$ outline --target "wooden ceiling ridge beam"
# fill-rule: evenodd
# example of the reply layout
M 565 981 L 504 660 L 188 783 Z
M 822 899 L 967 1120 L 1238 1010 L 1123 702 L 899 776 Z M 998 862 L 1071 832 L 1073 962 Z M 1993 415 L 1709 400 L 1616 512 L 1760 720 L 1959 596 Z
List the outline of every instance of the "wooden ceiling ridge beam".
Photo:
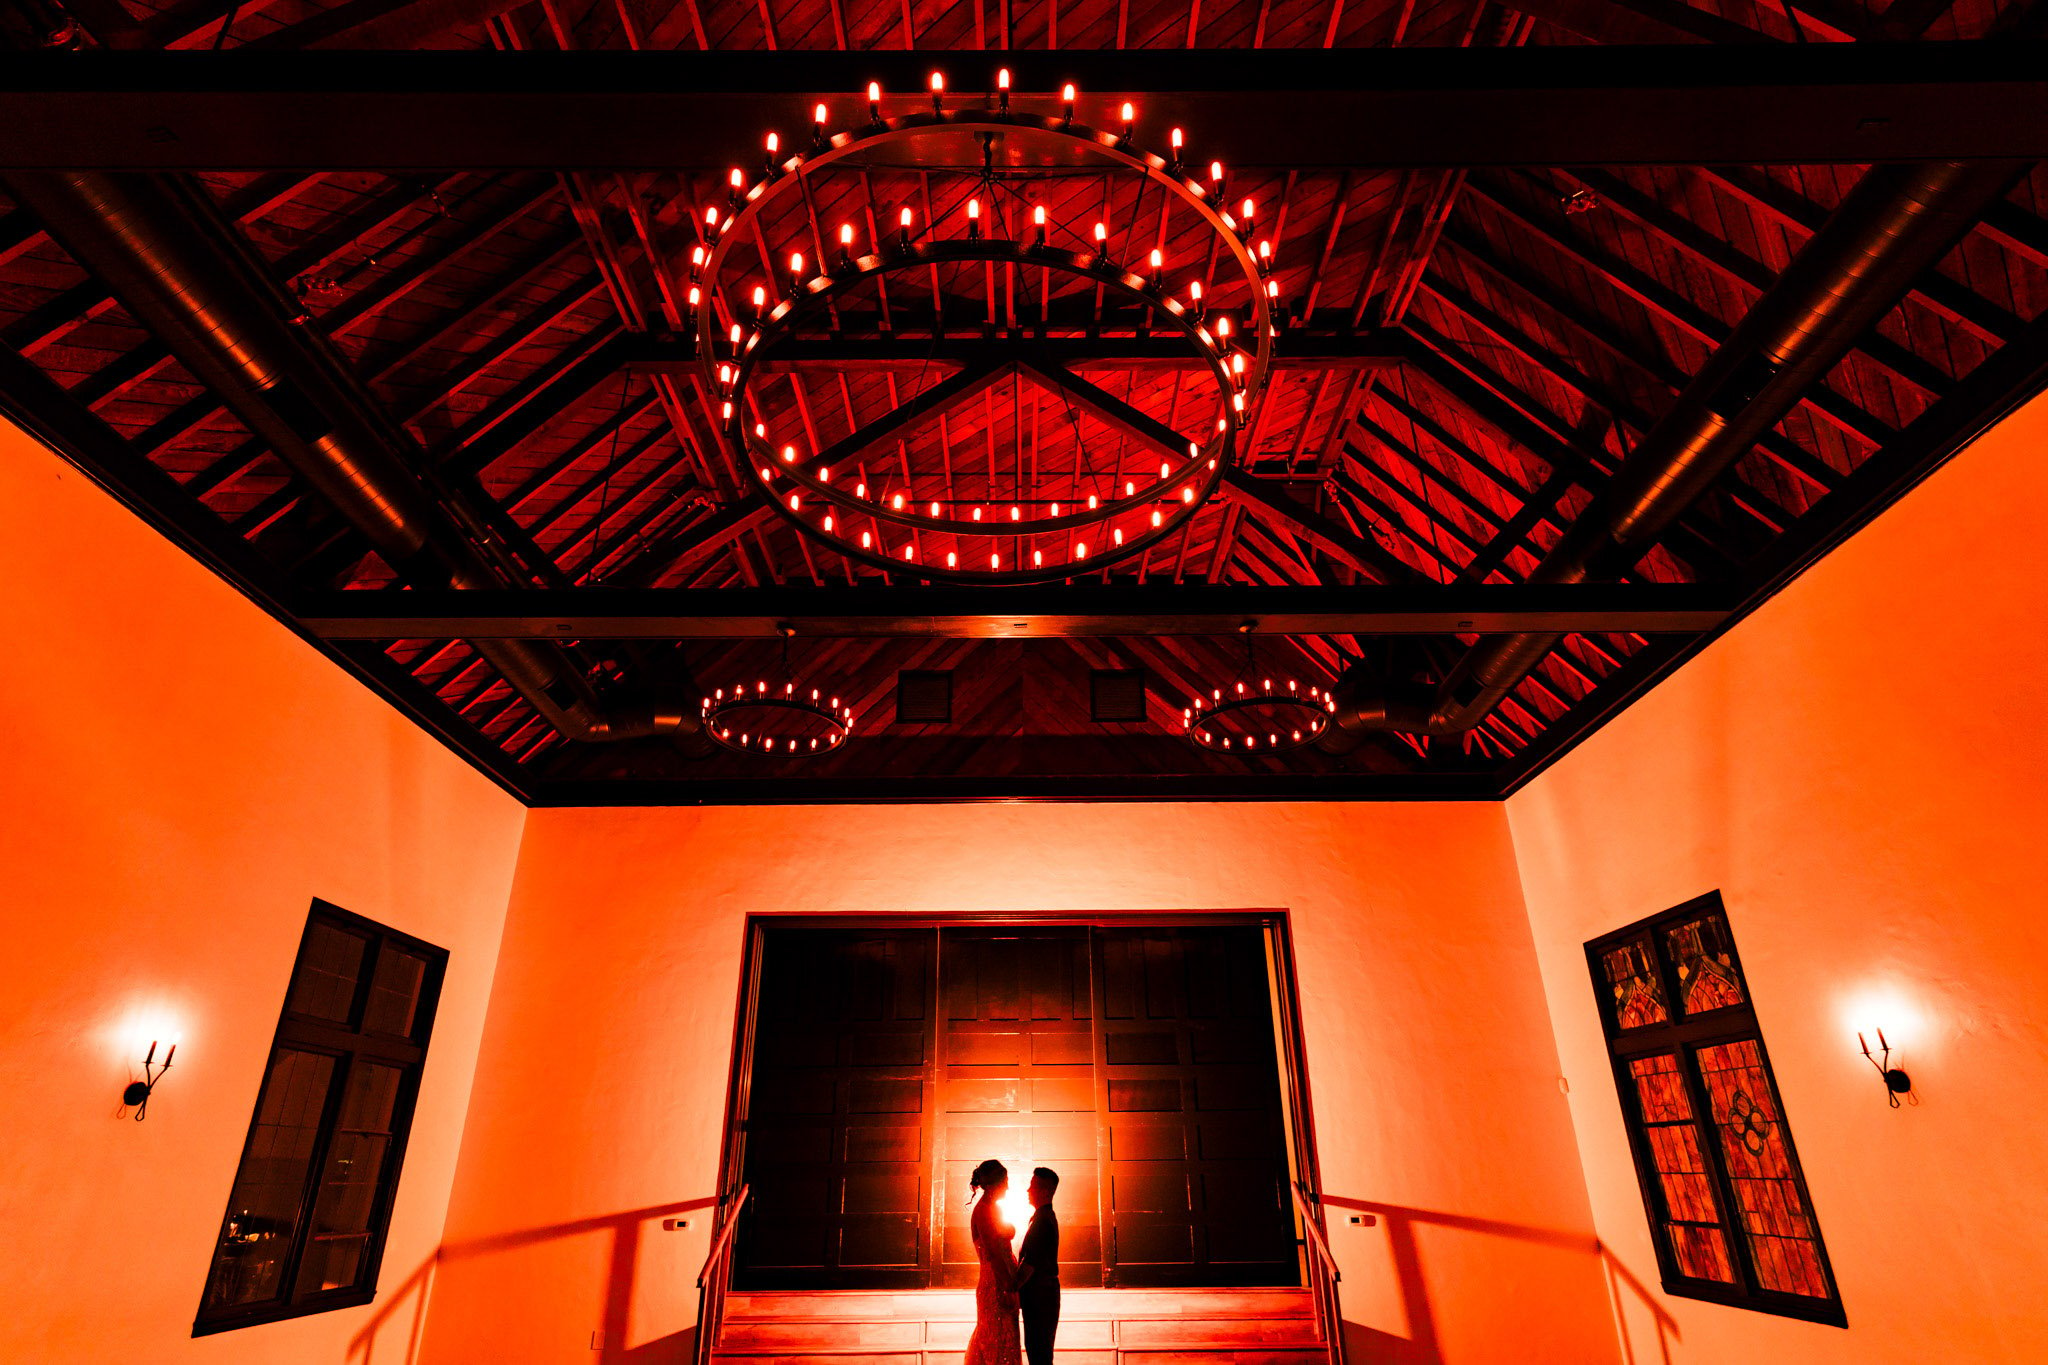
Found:
M 1002 362 L 1026 346 L 1043 361 L 1072 369 L 1208 369 L 1208 363 L 1185 338 L 1176 335 L 1067 337 L 1037 337 L 1021 331 L 1010 336 L 958 335 L 928 338 L 910 336 L 799 338 L 779 342 L 755 363 L 762 374 L 817 369 L 835 372 L 916 372 L 931 364 L 966 366 Z M 1276 344 L 1273 365 L 1275 371 L 1341 371 L 1386 368 L 1400 364 L 1406 344 L 1397 329 L 1377 329 L 1353 334 L 1287 331 Z M 698 363 L 694 339 L 647 334 L 632 338 L 623 351 L 626 367 L 652 371 L 695 369 Z
M 927 586 L 894 586 L 680 589 L 605 587 L 511 590 L 331 591 L 301 595 L 293 604 L 303 627 L 324 640 L 545 638 L 560 639 L 779 639 L 788 626 L 804 638 L 1050 638 L 1086 636 L 1237 636 L 1247 620 L 1263 635 L 1427 635 L 1537 630 L 1578 633 L 1686 634 L 1716 627 L 1735 606 L 1737 588 L 1699 584 L 1446 585 L 1422 579 L 1393 586 L 1055 585 L 1010 589 L 994 600 L 983 590 Z M 692 540 L 732 533 L 734 520 L 767 508 L 728 508 L 699 519 L 683 532 Z
M 1019 92 L 1012 106 L 1056 112 L 1058 84 L 1072 79 L 1086 92 L 1084 121 L 1112 127 L 1117 99 L 1142 94 L 1160 121 L 1217 130 L 1202 151 L 1238 167 L 1868 164 L 1874 161 L 1961 157 L 2037 158 L 2048 153 L 2048 89 L 2038 39 L 2023 37 L 1929 44 L 1721 42 L 1647 48 L 1629 44 L 1310 50 L 1027 51 L 1005 54 Z M 866 116 L 839 51 L 552 51 L 544 68 L 486 51 L 274 51 L 254 63 L 193 59 L 167 69 L 149 52 L 96 52 L 91 69 L 17 53 L 0 58 L 0 165 L 24 169 L 375 170 L 402 173 L 457 169 L 718 169 L 752 159 L 761 126 L 798 126 L 821 91 L 846 126 Z M 891 93 L 889 111 L 912 108 L 934 64 L 957 71 L 963 88 L 996 62 L 991 53 L 908 51 L 862 52 L 861 70 Z M 1664 22 L 1710 23 L 1707 15 L 1658 0 Z

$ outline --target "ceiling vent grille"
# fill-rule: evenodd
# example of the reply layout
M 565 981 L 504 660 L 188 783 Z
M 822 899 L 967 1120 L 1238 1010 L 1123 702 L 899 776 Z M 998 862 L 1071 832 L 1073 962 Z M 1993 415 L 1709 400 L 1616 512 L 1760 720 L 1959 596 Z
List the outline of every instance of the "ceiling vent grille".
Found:
M 896 700 L 896 721 L 900 724 L 946 724 L 952 720 L 952 675 L 950 671 L 904 670 L 899 672 Z
M 1146 675 L 1143 669 L 1091 670 L 1090 689 L 1091 718 L 1096 722 L 1143 722 L 1146 718 Z

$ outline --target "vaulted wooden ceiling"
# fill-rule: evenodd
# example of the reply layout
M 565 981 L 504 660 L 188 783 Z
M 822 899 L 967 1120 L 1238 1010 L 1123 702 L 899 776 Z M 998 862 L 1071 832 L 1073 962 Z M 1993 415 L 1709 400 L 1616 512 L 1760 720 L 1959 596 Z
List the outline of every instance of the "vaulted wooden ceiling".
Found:
M 501 576 L 488 627 L 390 559 L 210 386 L 24 203 L 17 177 L 50 174 L 21 137 L 0 153 L 0 402 L 36 431 L 514 790 L 538 801 L 745 800 L 1054 796 L 1493 795 L 1513 789 L 2036 388 L 2048 359 L 2048 171 L 2021 163 L 1954 246 L 1751 448 L 1598 598 L 1543 590 L 1538 568 L 1867 172 L 1865 161 L 1528 165 L 1238 160 L 1229 193 L 1256 198 L 1289 318 L 1237 472 L 1183 532 L 1137 558 L 1040 589 L 942 589 L 841 558 L 776 515 L 739 473 L 686 338 L 682 287 L 703 204 L 724 203 L 724 150 L 759 136 L 758 103 L 734 102 L 733 127 L 667 129 L 719 148 L 662 165 L 372 170 L 179 160 L 180 135 L 106 113 L 105 138 L 137 148 L 81 168 L 195 185 L 306 346 L 336 364 Z M 71 74 L 133 90 L 255 90 L 244 73 L 311 48 L 448 50 L 377 69 L 440 91 L 435 64 L 636 51 L 702 75 L 700 52 L 840 53 L 818 98 L 855 97 L 880 50 L 915 50 L 977 83 L 985 48 L 1059 54 L 1130 49 L 1123 95 L 1169 90 L 1145 61 L 1162 50 L 1373 49 L 1382 74 L 1393 50 L 1561 48 L 1591 44 L 1806 45 L 1817 68 L 1845 45 L 1922 42 L 1931 50 L 2033 49 L 2033 7 L 1938 0 L 1557 0 L 934 3 L 855 7 L 835 1 L 185 0 L 17 0 L 3 30 L 45 109 L 80 119 Z M 760 379 L 756 413 L 826 448 L 947 377 L 946 342 L 1000 346 L 1026 336 L 1076 342 L 1074 371 L 1152 419 L 1177 426 L 1196 374 L 1138 336 L 1085 285 L 1047 293 L 979 268 L 893 278 L 814 332 L 811 351 Z M 1186 698 L 1237 676 L 1249 645 L 1256 663 L 1330 685 L 1362 671 L 1434 683 L 1489 623 L 1506 630 L 1540 607 L 1565 632 L 1474 729 L 1431 736 L 1378 727 L 1347 752 L 1225 755 L 1194 750 L 1179 735 Z M 534 634 L 592 694 L 660 710 L 720 678 L 796 671 L 853 699 L 857 735 L 840 752 L 800 762 L 727 752 L 666 731 L 606 743 L 567 736 L 476 640 Z M 906 477 L 972 480 L 971 460 L 1050 470 L 1123 455 L 1118 436 L 1017 377 L 943 413 L 888 452 Z M 840 220 L 873 239 L 906 203 L 925 221 L 953 211 L 933 167 L 864 166 L 838 176 L 757 243 L 764 275 L 793 248 L 823 259 Z M 1031 188 L 1061 222 L 1106 218 L 1179 261 L 1203 252 L 1107 174 L 1049 176 Z M 1091 670 L 1142 668 L 1150 686 L 1144 722 L 1091 720 Z M 951 721 L 899 724 L 893 696 L 899 670 L 951 670 Z M 1648 87 L 1680 49 L 1642 53 Z M 1248 95 L 1270 118 L 1285 96 Z

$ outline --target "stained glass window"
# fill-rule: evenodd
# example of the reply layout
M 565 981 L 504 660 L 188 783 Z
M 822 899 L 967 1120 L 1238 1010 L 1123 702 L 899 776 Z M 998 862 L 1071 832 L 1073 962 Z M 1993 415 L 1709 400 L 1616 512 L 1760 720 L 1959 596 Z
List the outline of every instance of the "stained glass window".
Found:
M 1807 1212 L 1771 1081 L 1763 1066 L 1759 1044 L 1755 1040 L 1702 1048 L 1696 1056 L 1720 1139 L 1723 1161 L 1733 1188 L 1759 1280 L 1769 1290 L 1821 1298 L 1830 1294 L 1820 1258 L 1817 1233 Z
M 1729 922 L 1718 895 L 1709 896 L 1587 944 L 1588 963 L 1597 989 L 1666 1292 L 1838 1325 L 1846 1322 L 1757 1025 Z
M 1703 1152 L 1702 1137 L 1676 1056 L 1668 1053 L 1634 1060 L 1630 1065 L 1636 1084 L 1643 1122 L 1668 1217 L 1665 1224 L 1681 1267 L 1688 1276 L 1732 1283 L 1735 1278 L 1726 1241 L 1724 1221 Z
M 316 901 L 285 996 L 286 1004 L 204 1288 L 195 1336 L 370 1301 L 404 1144 L 446 958 L 445 952 Z
M 1687 920 L 1666 931 L 1667 951 L 1679 980 L 1680 1007 L 1684 1013 L 1693 1014 L 1743 1004 L 1747 999 L 1734 961 L 1733 946 L 1725 919 L 1717 913 Z
M 1665 1021 L 1668 1017 L 1662 985 L 1658 979 L 1652 955 L 1644 943 L 1623 944 L 1602 954 L 1602 963 L 1611 991 L 1613 1013 L 1620 1028 L 1628 1029 Z

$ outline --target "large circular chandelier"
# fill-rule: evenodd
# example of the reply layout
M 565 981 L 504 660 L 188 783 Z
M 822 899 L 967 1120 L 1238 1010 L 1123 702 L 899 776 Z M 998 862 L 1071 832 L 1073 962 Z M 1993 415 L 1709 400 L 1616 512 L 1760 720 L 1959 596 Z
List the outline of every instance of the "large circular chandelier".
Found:
M 1135 110 L 1124 104 L 1121 132 L 1098 131 L 1074 121 L 1074 87 L 1061 91 L 1059 115 L 1012 110 L 1007 70 L 987 95 L 949 108 L 942 79 L 934 75 L 929 111 L 883 118 L 881 90 L 869 86 L 867 122 L 835 132 L 819 104 L 808 148 L 788 155 L 772 133 L 757 176 L 733 170 L 726 201 L 699 210 L 704 242 L 692 256 L 690 299 L 704 379 L 720 402 L 723 433 L 744 470 L 788 522 L 853 561 L 931 581 L 992 584 L 1052 581 L 1099 569 L 1153 546 L 1188 525 L 1234 463 L 1248 410 L 1269 372 L 1278 311 L 1269 244 L 1257 240 L 1255 201 L 1226 209 L 1224 169 L 1212 162 L 1206 182 L 1184 161 L 1182 133 L 1172 130 L 1169 156 L 1142 149 L 1134 140 Z M 905 274 L 937 280 L 948 271 L 1029 272 L 1072 283 L 1135 308 L 1135 334 L 1185 337 L 1191 360 L 1214 384 L 1193 419 L 1161 422 L 1060 367 L 1031 360 L 1049 330 L 999 329 L 1011 367 L 1066 405 L 1076 448 L 1072 471 L 1027 470 L 1020 450 L 1012 469 L 968 476 L 944 450 L 943 471 L 835 459 L 833 443 L 820 441 L 809 413 L 766 415 L 758 390 L 761 377 L 799 334 L 833 327 L 854 296 Z M 1139 205 L 1156 190 L 1161 240 L 1168 221 L 1197 225 L 1212 243 L 1175 287 L 1159 246 L 1128 261 L 1105 220 L 1062 221 L 1015 190 L 1050 165 L 1130 179 Z M 943 169 L 967 180 L 943 206 L 926 179 L 921 201 L 864 232 L 844 223 L 830 260 L 790 251 L 786 270 L 770 269 L 772 226 L 807 220 L 800 242 L 827 241 L 813 207 L 814 189 L 828 170 L 905 164 Z M 1082 415 L 1116 434 L 1116 469 L 1083 468 Z M 935 387 L 938 395 L 961 399 L 1006 377 L 986 367 Z

